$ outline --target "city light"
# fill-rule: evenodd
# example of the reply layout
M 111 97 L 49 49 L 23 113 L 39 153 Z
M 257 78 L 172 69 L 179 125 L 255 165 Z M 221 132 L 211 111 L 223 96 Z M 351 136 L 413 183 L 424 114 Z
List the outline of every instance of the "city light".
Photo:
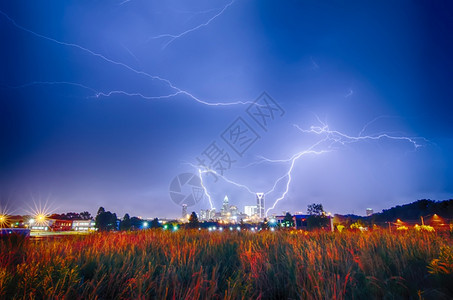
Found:
M 8 219 L 7 215 L 1 214 L 0 215 L 0 226 L 2 227 L 7 224 L 7 219 Z
M 35 214 L 34 222 L 38 225 L 43 226 L 47 225 L 47 216 L 44 214 L 40 213 L 36 215 Z

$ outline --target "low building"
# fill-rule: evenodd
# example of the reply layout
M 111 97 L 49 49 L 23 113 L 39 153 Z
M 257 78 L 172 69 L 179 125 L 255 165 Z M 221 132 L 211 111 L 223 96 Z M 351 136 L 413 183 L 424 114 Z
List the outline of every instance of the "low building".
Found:
M 68 231 L 72 230 L 73 226 L 73 220 L 68 220 L 54 219 L 51 226 L 51 230 L 56 231 Z
M 257 214 L 257 206 L 255 205 L 253 206 L 244 206 L 244 212 L 247 216 L 252 217 L 252 216 Z
M 92 231 L 96 230 L 95 227 L 95 221 L 93 220 L 72 220 L 72 230 L 77 231 Z

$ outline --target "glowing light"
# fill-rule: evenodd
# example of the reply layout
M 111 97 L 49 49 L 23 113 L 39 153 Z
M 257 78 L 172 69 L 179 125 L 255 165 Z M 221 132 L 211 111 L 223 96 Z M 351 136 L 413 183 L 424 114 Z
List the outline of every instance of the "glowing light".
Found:
M 47 228 L 48 224 L 48 218 L 54 210 L 50 210 L 50 205 L 48 205 L 48 202 L 49 198 L 47 198 L 45 202 L 40 201 L 36 202 L 34 198 L 32 198 L 33 204 L 34 204 L 34 208 L 30 208 L 30 213 L 33 217 L 29 222 L 30 224 L 34 224 L 38 227 Z
M 4 206 L 0 205 L 0 227 L 7 227 L 7 226 L 9 222 L 9 218 L 10 212 L 8 209 L 7 205 L 5 204 Z
M 38 214 L 35 216 L 35 220 L 36 224 L 41 225 L 46 225 L 47 223 L 47 216 L 43 214 Z
M 3 227 L 7 225 L 8 220 L 8 216 L 3 214 L 0 214 L 0 227 Z

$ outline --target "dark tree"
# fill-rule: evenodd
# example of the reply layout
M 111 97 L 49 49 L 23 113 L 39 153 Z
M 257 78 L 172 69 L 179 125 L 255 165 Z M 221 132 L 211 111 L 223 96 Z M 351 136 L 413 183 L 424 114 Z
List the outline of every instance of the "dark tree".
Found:
M 131 230 L 135 230 L 143 228 L 143 220 L 137 217 L 132 217 L 130 220 L 130 228 Z
M 123 219 L 120 224 L 120 230 L 130 230 L 131 228 L 131 220 L 129 214 L 126 213 L 123 218 Z
M 158 218 L 155 218 L 151 221 L 150 228 L 158 228 L 162 226 L 160 224 Z
M 84 211 L 79 214 L 81 219 L 85 220 L 89 220 L 91 219 L 91 215 L 88 211 Z
M 58 214 L 54 213 L 56 214 L 51 214 L 49 217 L 49 219 L 62 219 L 64 218 L 64 214 Z
M 323 206 L 322 204 L 317 204 L 313 203 L 313 204 L 308 205 L 307 210 L 308 214 L 311 215 L 315 215 L 319 216 L 323 214 L 324 213 Z
M 98 209 L 97 216 L 100 215 L 100 214 L 105 212 L 105 210 L 102 206 Z
M 189 222 L 188 227 L 191 228 L 198 228 L 199 226 L 199 222 L 197 214 L 194 212 L 192 212 L 189 218 Z
M 110 211 L 105 211 L 104 207 L 100 207 L 98 211 L 98 213 L 95 219 L 96 226 L 100 232 L 101 231 L 117 230 L 117 217 L 115 213 L 111 213 Z
M 293 216 L 288 212 L 287 212 L 282 223 L 282 226 L 285 227 L 294 227 L 294 225 Z
M 307 211 L 310 216 L 307 219 L 307 225 L 308 229 L 313 229 L 322 228 L 328 225 L 329 224 L 329 220 L 327 216 L 325 214 L 322 204 L 316 204 L 315 203 L 308 205 L 307 210 Z

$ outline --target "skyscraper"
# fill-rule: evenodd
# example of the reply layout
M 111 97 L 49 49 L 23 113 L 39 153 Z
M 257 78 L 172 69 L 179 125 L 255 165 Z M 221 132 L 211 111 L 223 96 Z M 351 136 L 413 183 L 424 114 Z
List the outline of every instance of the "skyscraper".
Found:
M 224 197 L 223 204 L 221 211 L 221 215 L 223 216 L 227 216 L 228 215 L 230 211 L 229 206 L 229 200 L 227 195 Z
M 256 193 L 257 203 L 257 213 L 259 218 L 264 218 L 265 216 L 265 204 L 264 193 Z
M 187 204 L 182 204 L 182 218 L 186 218 L 187 214 Z

